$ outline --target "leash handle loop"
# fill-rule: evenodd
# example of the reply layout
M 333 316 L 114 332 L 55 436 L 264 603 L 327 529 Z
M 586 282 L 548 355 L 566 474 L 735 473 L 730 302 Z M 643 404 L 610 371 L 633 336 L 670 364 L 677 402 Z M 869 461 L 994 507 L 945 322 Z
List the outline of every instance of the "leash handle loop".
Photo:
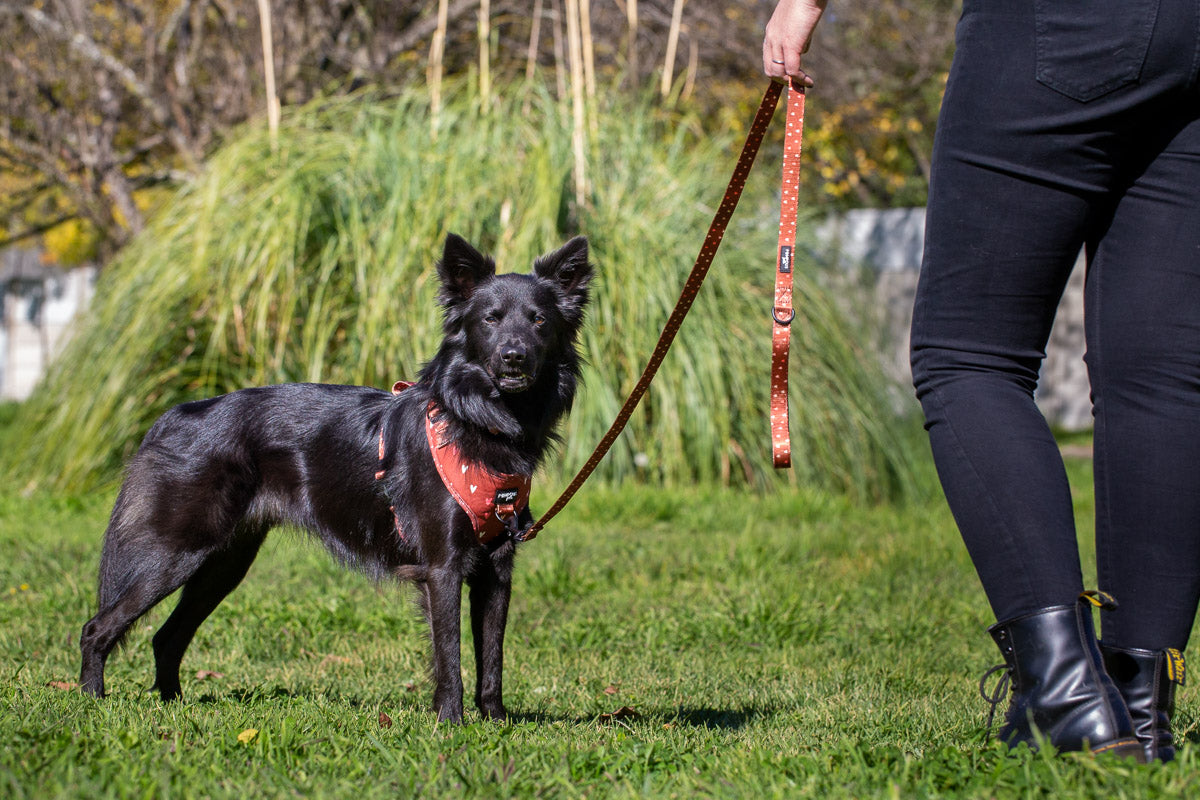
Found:
M 712 263 L 745 185 L 746 180 L 773 115 L 784 85 L 773 80 L 765 92 L 722 200 L 679 298 L 663 330 L 643 373 L 607 432 L 585 464 L 551 507 L 525 531 L 521 541 L 532 540 L 544 526 L 561 511 L 594 470 L 623 430 L 633 412 L 648 388 L 687 313 L 690 309 Z
M 770 421 L 771 427 L 773 464 L 778 470 L 791 467 L 791 449 L 789 424 L 788 375 L 791 323 L 795 316 L 793 305 L 793 267 L 798 211 L 798 193 L 804 117 L 805 89 L 792 81 L 788 88 L 787 111 L 781 190 L 780 221 L 773 315 Z

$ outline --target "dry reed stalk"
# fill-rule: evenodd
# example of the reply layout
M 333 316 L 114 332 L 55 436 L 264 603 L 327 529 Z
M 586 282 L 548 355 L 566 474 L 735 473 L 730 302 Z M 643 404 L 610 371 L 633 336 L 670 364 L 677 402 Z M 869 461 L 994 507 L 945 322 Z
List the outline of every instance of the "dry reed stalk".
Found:
M 527 51 L 526 80 L 531 82 L 535 76 L 540 37 L 541 22 L 543 13 L 543 0 L 535 0 L 529 43 Z
M 490 69 L 490 0 L 480 0 L 478 19 L 479 55 L 479 64 L 480 74 L 479 83 L 481 112 L 486 113 L 490 107 L 491 78 Z
M 541 23 L 543 12 L 543 0 L 535 0 L 529 43 L 527 51 L 526 76 L 527 85 L 531 86 L 536 74 L 537 59 L 540 40 Z M 528 115 L 532 108 L 532 97 L 531 93 L 526 93 L 522 106 L 522 115 Z
M 684 85 L 681 96 L 684 99 L 690 98 L 694 90 L 696 79 L 698 72 L 698 62 L 699 58 L 698 53 L 699 47 L 698 42 L 694 37 L 690 39 L 689 48 L 689 56 Z
M 671 23 L 663 69 L 661 84 L 661 94 L 665 97 L 669 94 L 673 80 L 674 65 L 681 27 L 682 11 L 685 0 L 674 0 Z
M 441 91 L 446 33 L 448 25 L 448 0 L 439 0 L 437 25 L 431 44 L 427 80 L 430 86 L 431 104 L 431 122 L 436 132 L 442 102 Z
M 594 100 L 596 93 L 594 48 L 591 27 L 591 0 L 579 0 L 580 8 L 581 37 L 583 52 L 583 64 L 587 96 L 589 100 Z
M 638 0 L 627 0 L 626 14 L 627 18 L 627 39 L 626 52 L 628 78 L 631 86 L 638 86 L 638 66 L 637 35 L 639 23 L 638 18 Z
M 273 52 L 272 20 L 269 0 L 258 0 L 265 78 L 265 86 L 267 98 L 267 109 L 268 127 L 272 152 L 276 151 L 278 146 L 278 131 L 280 119 L 280 105 L 277 94 L 275 79 L 275 70 Z
M 587 185 L 585 149 L 585 136 L 586 118 L 584 94 L 583 62 L 580 23 L 580 0 L 566 0 L 566 8 L 573 114 L 572 137 L 574 155 L 575 193 L 577 206 L 582 208 L 586 201 Z
M 562 0 L 554 0 L 554 44 L 556 84 L 557 96 L 560 100 L 565 98 L 567 93 L 566 75 L 569 69 L 563 66 L 566 59 L 563 46 L 564 36 L 562 27 L 563 13 Z
M 595 61 L 591 25 L 591 15 L 590 6 L 591 0 L 580 0 L 580 12 L 581 36 L 583 51 L 583 63 L 587 100 L 587 115 L 589 126 L 589 132 L 594 140 L 599 134 L 599 126 L 597 116 L 596 99 Z

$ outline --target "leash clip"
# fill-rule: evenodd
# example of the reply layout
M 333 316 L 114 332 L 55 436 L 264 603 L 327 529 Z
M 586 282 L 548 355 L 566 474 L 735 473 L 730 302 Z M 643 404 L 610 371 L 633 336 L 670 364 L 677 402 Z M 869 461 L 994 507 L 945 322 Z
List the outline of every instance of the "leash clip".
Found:
M 505 530 L 508 535 L 515 543 L 522 543 L 531 540 L 536 537 L 536 532 L 535 527 L 532 523 L 523 529 L 518 527 L 518 515 L 514 513 L 513 515 L 504 520 Z
M 789 312 L 789 316 L 785 319 L 780 319 L 779 312 L 781 310 L 773 305 L 771 315 L 775 323 L 782 326 L 789 326 L 794 319 L 796 313 L 794 308 L 785 309 Z

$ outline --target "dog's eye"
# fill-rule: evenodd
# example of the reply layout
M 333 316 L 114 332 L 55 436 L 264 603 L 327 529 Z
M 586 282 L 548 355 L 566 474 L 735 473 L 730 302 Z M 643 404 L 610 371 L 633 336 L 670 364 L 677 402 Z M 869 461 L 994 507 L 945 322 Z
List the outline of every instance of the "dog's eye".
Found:
M 484 317 L 484 322 L 489 325 L 493 325 L 498 324 L 499 320 L 498 316 L 494 313 L 490 313 Z
M 546 323 L 546 318 L 540 313 L 534 314 L 533 321 L 534 325 L 540 327 Z

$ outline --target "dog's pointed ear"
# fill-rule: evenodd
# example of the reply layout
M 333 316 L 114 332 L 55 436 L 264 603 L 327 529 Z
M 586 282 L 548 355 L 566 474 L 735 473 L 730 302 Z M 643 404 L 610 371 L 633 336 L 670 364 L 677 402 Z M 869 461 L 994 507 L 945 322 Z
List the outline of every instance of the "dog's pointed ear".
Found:
M 449 233 L 445 241 L 442 259 L 437 263 L 437 270 L 441 284 L 439 299 L 443 305 L 452 305 L 469 299 L 479 284 L 495 274 L 496 268 L 493 260 L 485 256 L 469 244 L 466 240 L 454 233 Z
M 568 310 L 580 311 L 587 300 L 588 292 L 588 284 L 593 274 L 593 269 L 588 259 L 589 250 L 587 237 L 576 236 L 560 248 L 535 260 L 533 271 L 538 277 L 555 282 L 561 287 L 573 308 Z

